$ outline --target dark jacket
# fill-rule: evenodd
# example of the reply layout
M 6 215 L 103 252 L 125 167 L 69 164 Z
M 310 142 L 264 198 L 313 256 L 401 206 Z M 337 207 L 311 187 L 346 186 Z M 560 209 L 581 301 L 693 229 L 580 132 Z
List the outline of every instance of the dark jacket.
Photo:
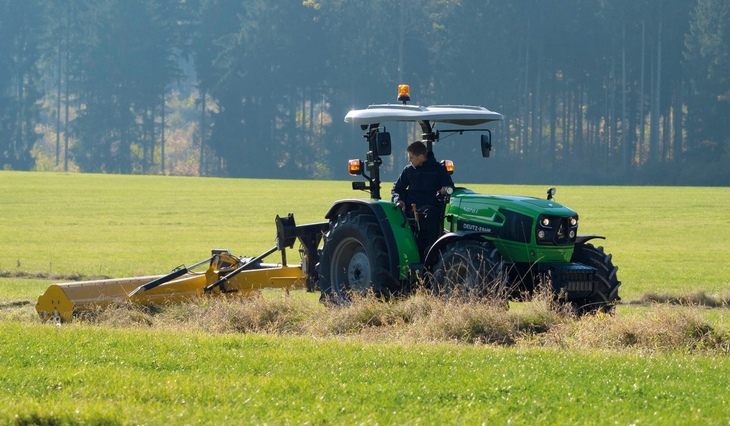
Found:
M 409 163 L 403 170 L 398 179 L 394 184 L 391 193 L 393 202 L 403 201 L 409 209 L 414 202 L 418 207 L 427 206 L 432 206 L 437 204 L 436 194 L 439 189 L 445 186 L 454 186 L 453 181 L 443 165 L 436 161 L 433 153 L 429 152 L 427 159 L 421 166 L 415 167 Z

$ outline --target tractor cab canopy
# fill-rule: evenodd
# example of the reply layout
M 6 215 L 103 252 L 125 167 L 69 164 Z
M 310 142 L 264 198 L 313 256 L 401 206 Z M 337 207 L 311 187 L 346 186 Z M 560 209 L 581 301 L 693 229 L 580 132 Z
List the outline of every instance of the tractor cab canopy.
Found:
M 345 118 L 346 123 L 358 125 L 366 132 L 378 128 L 381 122 L 416 122 L 420 125 L 424 142 L 428 145 L 428 150 L 432 151 L 432 142 L 438 141 L 441 133 L 462 133 L 470 130 L 464 129 L 454 129 L 435 131 L 434 127 L 436 123 L 444 123 L 462 126 L 474 126 L 489 122 L 503 120 L 503 115 L 480 106 L 456 105 L 435 105 L 426 107 L 413 105 L 385 104 L 376 104 L 364 109 L 349 111 Z M 491 132 L 487 129 L 474 129 L 474 131 L 483 130 L 488 133 L 482 136 L 482 153 L 486 158 L 491 150 Z M 383 135 L 379 138 L 389 140 L 389 135 Z M 381 150 L 381 155 L 385 155 Z
M 481 149 L 483 157 L 488 157 L 492 147 L 490 129 L 466 129 L 462 128 L 434 130 L 435 123 L 444 123 L 459 126 L 475 126 L 489 122 L 503 120 L 503 115 L 480 106 L 458 105 L 437 105 L 429 106 L 407 105 L 410 98 L 410 90 L 408 85 L 399 85 L 397 100 L 403 104 L 375 104 L 363 109 L 352 110 L 347 113 L 344 120 L 347 124 L 359 125 L 365 133 L 364 137 L 368 142 L 369 148 L 365 160 L 353 159 L 348 162 L 348 173 L 353 176 L 361 175 L 367 179 L 369 183 L 361 182 L 353 182 L 353 189 L 369 191 L 372 199 L 380 199 L 380 167 L 382 163 L 381 156 L 391 155 L 391 140 L 388 132 L 380 128 L 380 124 L 386 122 L 415 122 L 420 125 L 422 132 L 422 140 L 426 145 L 428 152 L 432 152 L 433 143 L 439 141 L 442 134 L 462 134 L 468 131 L 482 131 L 486 133 L 481 136 Z M 445 163 L 447 170 L 453 171 L 453 162 L 450 169 Z
M 408 122 L 431 123 L 439 122 L 465 126 L 472 126 L 494 121 L 504 120 L 502 114 L 495 112 L 479 106 L 455 105 L 435 105 L 426 107 L 422 106 L 391 104 L 383 104 L 379 105 L 370 105 L 367 109 L 351 110 L 346 116 L 344 122 L 364 126 L 368 126 L 385 122 Z
M 371 105 L 365 109 L 355 110 L 348 112 L 344 119 L 346 123 L 360 125 L 363 130 L 373 131 L 383 122 L 417 122 L 421 127 L 424 138 L 429 144 L 429 152 L 431 142 L 439 139 L 438 133 L 434 132 L 433 125 L 438 122 L 464 126 L 473 126 L 493 121 L 504 120 L 502 115 L 480 106 L 458 105 L 436 105 L 428 106 L 408 105 L 407 102 L 411 100 L 409 86 L 401 83 L 398 87 L 398 101 L 403 104 L 379 104 Z M 462 132 L 456 130 L 452 132 Z

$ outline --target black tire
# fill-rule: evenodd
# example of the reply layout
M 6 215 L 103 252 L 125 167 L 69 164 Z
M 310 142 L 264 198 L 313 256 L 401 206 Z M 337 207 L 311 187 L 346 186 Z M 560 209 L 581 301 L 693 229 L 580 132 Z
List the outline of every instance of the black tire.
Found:
M 612 256 L 605 253 L 602 246 L 596 247 L 588 243 L 575 245 L 572 261 L 596 268 L 596 283 L 593 294 L 587 298 L 575 301 L 573 303 L 578 313 L 582 314 L 601 311 L 611 313 L 614 311 L 615 305 L 620 299 L 618 295 L 618 291 L 621 284 L 617 277 L 617 273 L 618 267 L 614 266 L 612 262 Z
M 447 246 L 441 253 L 439 259 L 433 269 L 433 278 L 431 282 L 432 291 L 436 294 L 449 297 L 453 296 L 486 297 L 493 298 L 505 302 L 508 296 L 506 289 L 506 277 L 503 260 L 497 249 L 491 243 L 472 240 L 461 240 Z
M 331 221 L 325 239 L 318 267 L 319 277 L 318 283 L 322 293 L 322 300 L 337 303 L 346 303 L 352 294 L 364 295 L 372 291 L 377 296 L 389 295 L 395 281 L 390 275 L 389 258 L 386 244 L 382 230 L 375 216 L 368 211 L 352 211 L 335 218 Z

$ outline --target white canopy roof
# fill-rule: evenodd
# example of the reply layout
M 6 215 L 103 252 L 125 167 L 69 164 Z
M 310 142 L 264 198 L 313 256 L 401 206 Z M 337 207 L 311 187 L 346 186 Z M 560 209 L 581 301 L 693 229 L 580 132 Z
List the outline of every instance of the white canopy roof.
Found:
M 381 105 L 371 105 L 366 109 L 352 110 L 345 116 L 345 122 L 360 125 L 367 125 L 384 122 L 405 121 L 426 121 L 447 123 L 466 126 L 471 126 L 504 119 L 501 114 L 491 111 L 483 107 L 462 105 L 435 105 L 426 107 L 422 106 L 393 104 L 383 104 Z

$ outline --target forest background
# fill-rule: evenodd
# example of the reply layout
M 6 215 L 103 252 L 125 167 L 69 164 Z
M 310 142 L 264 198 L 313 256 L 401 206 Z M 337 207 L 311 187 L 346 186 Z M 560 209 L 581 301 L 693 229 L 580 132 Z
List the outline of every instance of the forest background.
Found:
M 347 111 L 374 103 L 396 102 L 397 84 L 409 83 L 414 104 L 475 104 L 503 113 L 505 121 L 490 125 L 495 144 L 491 159 L 481 159 L 476 135 L 448 138 L 437 144 L 437 156 L 456 161 L 455 182 L 692 185 L 730 185 L 730 0 L 396 0 L 243 0 L 0 0 L 0 169 L 304 179 L 345 179 L 347 159 L 362 157 L 366 148 L 360 129 L 343 123 Z M 407 160 L 400 152 L 420 134 L 413 126 L 390 125 L 396 155 L 387 158 L 382 171 L 383 180 L 394 179 Z

